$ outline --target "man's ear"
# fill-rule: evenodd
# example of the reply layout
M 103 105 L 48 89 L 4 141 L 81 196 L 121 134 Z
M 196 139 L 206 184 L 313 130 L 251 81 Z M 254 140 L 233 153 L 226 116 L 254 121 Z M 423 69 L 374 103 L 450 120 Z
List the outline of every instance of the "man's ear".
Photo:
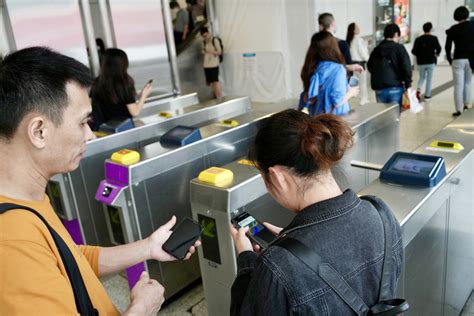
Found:
M 46 147 L 46 140 L 48 133 L 48 128 L 49 122 L 42 116 L 34 116 L 28 120 L 27 125 L 27 134 L 30 141 L 34 146 L 40 149 Z

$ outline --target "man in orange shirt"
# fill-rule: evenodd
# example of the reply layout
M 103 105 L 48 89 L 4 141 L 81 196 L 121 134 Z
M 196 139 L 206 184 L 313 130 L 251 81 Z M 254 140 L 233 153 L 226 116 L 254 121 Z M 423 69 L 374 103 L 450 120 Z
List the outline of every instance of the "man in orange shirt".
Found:
M 114 247 L 76 246 L 55 213 L 45 192 L 48 180 L 55 174 L 69 172 L 77 168 L 86 147 L 86 142 L 94 137 L 87 123 L 91 113 L 91 105 L 87 89 L 91 82 L 89 71 L 85 66 L 73 59 L 42 47 L 32 47 L 15 52 L 0 61 L 0 203 L 13 203 L 29 207 L 38 211 L 64 241 L 78 267 L 93 306 L 102 315 L 118 315 L 117 311 L 97 277 L 119 271 L 145 260 L 171 261 L 176 259 L 163 251 L 162 245 L 169 237 L 176 220 L 174 216 L 169 222 L 162 226 L 146 239 L 130 244 Z M 28 211 L 17 209 L 0 214 L 0 315 L 77 315 L 75 296 L 65 266 L 50 232 L 40 218 Z M 145 271 L 131 292 L 131 302 L 124 315 L 156 315 L 164 299 L 164 288 L 155 280 L 151 280 Z M 188 259 L 195 250 L 197 243 L 189 249 Z

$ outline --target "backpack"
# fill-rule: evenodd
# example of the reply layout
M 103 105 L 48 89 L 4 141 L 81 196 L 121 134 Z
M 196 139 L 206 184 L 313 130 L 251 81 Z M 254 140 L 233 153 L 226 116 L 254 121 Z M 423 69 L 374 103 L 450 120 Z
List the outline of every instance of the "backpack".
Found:
M 219 55 L 219 62 L 222 63 L 223 59 L 224 52 L 224 48 L 221 38 L 217 37 L 213 37 L 212 39 L 212 43 L 215 49 L 217 50 L 217 46 L 215 44 L 215 40 L 218 40 L 221 50 L 221 55 Z
M 395 298 L 391 298 L 389 278 L 391 273 L 395 268 L 389 254 L 392 244 L 392 237 L 390 229 L 390 225 L 387 213 L 383 211 L 384 208 L 379 199 L 373 196 L 361 196 L 360 198 L 368 201 L 375 207 L 381 219 L 383 224 L 385 240 L 384 245 L 384 257 L 379 292 L 378 303 L 373 306 L 367 306 L 357 293 L 352 289 L 339 273 L 313 250 L 302 243 L 298 240 L 287 237 L 278 241 L 273 245 L 286 249 L 313 271 L 354 311 L 358 315 L 366 315 L 389 316 L 401 314 L 409 309 L 409 304 L 403 299 Z

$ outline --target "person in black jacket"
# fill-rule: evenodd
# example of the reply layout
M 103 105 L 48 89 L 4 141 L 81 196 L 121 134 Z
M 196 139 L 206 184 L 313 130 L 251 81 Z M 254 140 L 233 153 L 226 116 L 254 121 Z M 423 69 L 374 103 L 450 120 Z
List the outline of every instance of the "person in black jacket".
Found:
M 417 62 L 419 71 L 419 78 L 417 86 L 417 95 L 419 98 L 423 84 L 426 78 L 426 86 L 424 98 L 426 100 L 430 100 L 431 96 L 431 85 L 433 73 L 437 60 L 437 58 L 442 50 L 437 37 L 431 34 L 431 31 L 433 27 L 432 23 L 428 22 L 423 25 L 424 34 L 416 39 L 413 47 L 412 52 L 417 58 Z
M 384 229 L 377 211 L 369 202 L 360 199 L 350 188 L 343 192 L 336 182 L 330 168 L 340 160 L 353 141 L 353 132 L 349 125 L 340 118 L 331 114 L 324 114 L 312 117 L 300 111 L 290 109 L 271 115 L 258 132 L 249 156 L 260 171 L 268 192 L 280 205 L 296 214 L 291 223 L 283 229 L 264 223 L 271 232 L 278 233 L 277 239 L 258 255 L 246 235 L 249 227 L 237 229 L 230 227 L 238 255 L 237 261 L 238 271 L 231 292 L 231 315 L 251 315 L 256 316 L 279 315 L 356 315 L 334 290 L 330 289 L 323 279 L 291 253 L 275 244 L 284 238 L 296 239 L 318 254 L 336 270 L 366 305 L 373 306 L 378 300 L 382 270 L 384 250 Z M 386 271 L 390 281 L 388 287 L 390 294 L 394 296 L 403 261 L 403 247 L 400 225 L 387 205 L 382 202 L 389 218 L 392 241 L 388 255 L 393 264 L 391 270 Z
M 397 103 L 401 106 L 404 89 L 411 87 L 412 79 L 412 70 L 409 56 L 403 45 L 398 43 L 401 33 L 400 28 L 394 23 L 386 25 L 384 32 L 384 39 L 374 50 L 371 54 L 368 63 L 368 69 L 371 74 L 371 88 L 375 91 L 377 102 L 388 103 Z
M 460 6 L 454 12 L 454 18 L 458 23 L 446 31 L 447 37 L 445 47 L 447 59 L 452 67 L 454 83 L 454 95 L 456 111 L 451 115 L 455 116 L 459 116 L 463 110 L 466 110 L 471 107 L 472 103 L 471 95 L 472 70 L 470 67 L 470 59 L 474 59 L 474 21 L 469 21 L 469 10 L 464 6 Z M 451 55 L 451 50 L 453 41 L 455 46 L 453 58 Z

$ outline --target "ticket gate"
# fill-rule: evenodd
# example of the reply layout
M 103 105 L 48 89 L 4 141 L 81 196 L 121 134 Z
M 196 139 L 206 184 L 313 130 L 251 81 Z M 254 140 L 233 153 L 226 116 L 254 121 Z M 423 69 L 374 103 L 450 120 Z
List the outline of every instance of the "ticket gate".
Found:
M 375 195 L 382 198 L 393 210 L 402 227 L 402 233 L 405 250 L 404 268 L 398 285 L 399 297 L 405 297 L 411 306 L 407 314 L 418 315 L 458 315 L 474 287 L 474 223 L 472 194 L 474 186 L 472 174 L 474 162 L 472 135 L 474 131 L 474 110 L 464 115 L 416 150 L 414 154 L 442 156 L 446 167 L 446 174 L 438 176 L 435 184 L 429 182 L 430 187 L 391 185 L 376 179 L 357 193 L 361 195 Z M 202 236 L 202 246 L 198 251 L 206 301 L 209 316 L 227 314 L 230 309 L 230 289 L 236 275 L 236 259 L 233 242 L 230 236 L 229 224 L 232 218 L 245 211 L 261 221 L 267 221 L 283 227 L 289 224 L 288 213 L 270 199 L 264 200 L 268 196 L 262 179 L 256 168 L 235 161 L 222 167 L 234 173 L 233 183 L 219 187 L 204 183 L 198 179 L 192 179 L 190 189 L 192 210 L 194 219 L 199 221 L 205 230 Z M 464 150 L 460 151 L 453 144 L 452 151 L 434 151 L 430 146 L 436 140 L 449 141 L 464 144 Z M 353 149 L 347 153 L 348 159 L 356 159 L 358 150 L 357 142 Z M 351 175 L 349 185 L 357 184 Z M 395 150 L 390 151 L 386 148 L 389 158 Z
M 269 113 L 268 111 L 252 111 L 245 114 L 229 118 L 228 122 L 236 122 L 240 124 L 224 124 L 220 122 L 200 128 L 201 140 L 181 147 L 166 147 L 159 142 L 143 147 L 140 151 L 142 161 L 128 166 L 106 161 L 105 179 L 98 188 L 96 198 L 104 204 L 104 210 L 111 239 L 116 244 L 133 242 L 144 238 L 170 219 L 172 215 L 177 215 L 178 222 L 185 216 L 191 217 L 191 208 L 189 202 L 189 181 L 208 166 L 217 164 L 221 165 L 245 155 L 261 123 Z M 130 288 L 134 285 L 143 269 L 148 270 L 151 277 L 155 278 L 167 288 L 165 294 L 168 299 L 183 288 L 199 278 L 200 274 L 197 255 L 189 260 L 163 263 L 150 261 L 132 268 L 127 273 Z M 274 111 L 283 110 L 275 105 Z
M 189 107 L 195 106 L 199 104 L 199 101 L 197 93 L 186 94 L 188 95 L 175 96 L 171 97 L 162 99 L 154 100 L 145 103 L 144 107 L 138 116 L 134 120 L 135 126 L 140 126 L 153 123 L 158 121 L 162 121 L 172 117 L 184 114 L 184 110 Z
M 235 176 L 230 184 L 222 186 L 214 186 L 203 182 L 198 179 L 192 179 L 190 187 L 190 196 L 193 218 L 199 222 L 204 229 L 201 239 L 203 245 L 198 250 L 201 272 L 209 316 L 227 314 L 230 308 L 230 289 L 237 272 L 236 259 L 233 243 L 230 234 L 229 226 L 231 219 L 245 211 L 261 221 L 266 221 L 282 227 L 288 225 L 294 215 L 277 204 L 268 194 L 260 174 L 256 168 L 239 160 L 224 165 L 218 165 L 225 169 L 230 169 Z M 350 187 L 354 190 L 368 185 L 373 172 L 350 167 L 350 160 L 358 159 L 365 157 L 376 160 L 387 159 L 399 148 L 399 113 L 398 106 L 373 105 L 369 107 L 363 107 L 360 112 L 356 112 L 344 118 L 350 123 L 355 134 L 355 144 L 347 153 L 341 163 L 332 170 L 336 180 L 343 190 Z M 375 151 L 372 144 L 384 144 Z
M 87 149 L 77 170 L 67 173 L 54 176 L 49 182 L 47 191 L 56 211 L 76 243 L 106 246 L 111 246 L 107 225 L 101 204 L 94 199 L 99 182 L 104 179 L 104 162 L 113 152 L 123 148 L 138 149 L 155 142 L 166 132 L 177 125 L 203 126 L 250 111 L 251 104 L 249 97 L 227 97 L 219 101 L 214 100 L 184 108 L 184 114 L 109 136 L 92 140 L 87 145 Z

